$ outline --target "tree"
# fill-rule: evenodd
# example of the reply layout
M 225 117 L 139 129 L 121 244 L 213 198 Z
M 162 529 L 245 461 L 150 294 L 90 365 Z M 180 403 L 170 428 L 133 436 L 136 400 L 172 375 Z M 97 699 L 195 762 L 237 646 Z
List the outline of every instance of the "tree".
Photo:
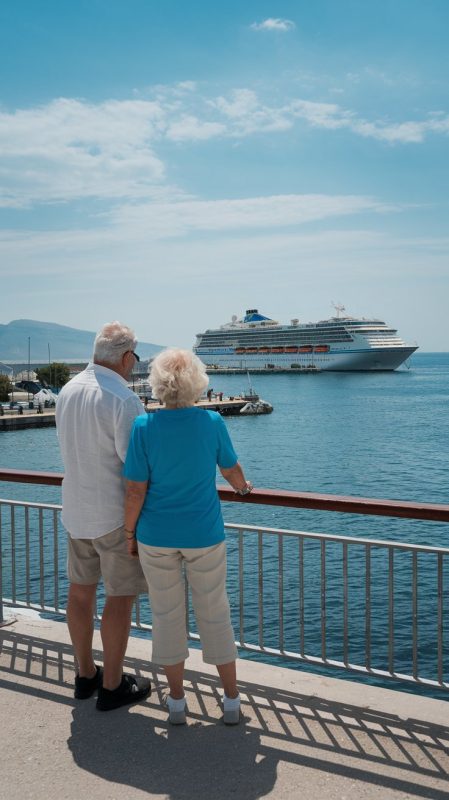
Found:
M 70 377 L 70 372 L 69 368 L 65 363 L 53 362 L 52 364 L 38 368 L 36 371 L 38 381 L 46 385 L 51 386 L 56 388 L 60 388 L 66 384 Z
M 5 402 L 9 400 L 9 394 L 12 390 L 12 386 L 10 380 L 6 375 L 0 374 L 0 401 Z

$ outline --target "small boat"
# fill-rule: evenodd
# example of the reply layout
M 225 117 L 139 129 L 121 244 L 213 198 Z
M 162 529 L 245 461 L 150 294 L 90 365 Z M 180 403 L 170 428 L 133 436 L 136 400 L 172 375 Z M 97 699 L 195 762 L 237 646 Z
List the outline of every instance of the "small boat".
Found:
M 249 372 L 247 373 L 248 383 L 248 389 L 241 394 L 242 399 L 247 400 L 244 406 L 240 410 L 240 415 L 248 415 L 267 414 L 273 412 L 273 406 L 268 402 L 260 398 L 253 388 L 251 382 Z
M 245 404 L 240 410 L 240 415 L 246 415 L 267 414 L 273 412 L 273 406 L 266 401 L 260 399 L 256 401 L 250 401 Z

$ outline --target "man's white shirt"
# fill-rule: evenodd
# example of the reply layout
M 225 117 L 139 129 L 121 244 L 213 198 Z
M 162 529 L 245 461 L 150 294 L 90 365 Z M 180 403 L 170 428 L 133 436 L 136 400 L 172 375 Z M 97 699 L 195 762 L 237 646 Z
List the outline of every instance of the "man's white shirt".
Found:
M 65 472 L 62 487 L 62 499 L 63 503 L 62 520 L 64 526 L 73 538 L 93 539 L 111 532 L 124 524 L 124 482 L 122 472 L 133 422 L 137 416 L 146 413 L 137 395 L 129 389 L 125 380 L 112 370 L 91 362 L 88 367 L 63 387 L 56 405 L 56 423 Z

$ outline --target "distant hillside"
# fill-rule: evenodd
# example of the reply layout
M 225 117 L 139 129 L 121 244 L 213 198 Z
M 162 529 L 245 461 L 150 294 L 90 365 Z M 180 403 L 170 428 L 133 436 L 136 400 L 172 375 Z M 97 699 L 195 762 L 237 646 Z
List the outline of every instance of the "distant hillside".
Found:
M 30 348 L 31 362 L 48 361 L 48 345 L 50 345 L 51 361 L 79 360 L 83 361 L 88 360 L 91 356 L 96 333 L 77 329 L 52 323 L 29 320 L 16 320 L 4 325 L 0 324 L 0 361 L 28 362 L 28 340 L 30 336 Z M 162 349 L 163 345 L 139 342 L 138 353 L 143 358 L 151 357 Z

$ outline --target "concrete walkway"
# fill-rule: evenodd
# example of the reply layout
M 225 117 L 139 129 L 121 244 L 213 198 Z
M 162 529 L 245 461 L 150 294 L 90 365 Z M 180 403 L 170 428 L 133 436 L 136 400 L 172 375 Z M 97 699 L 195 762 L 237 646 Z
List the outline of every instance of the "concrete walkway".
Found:
M 424 798 L 446 800 L 449 796 L 449 703 L 436 700 L 244 660 L 238 663 L 244 718 L 238 727 L 228 728 L 222 724 L 215 670 L 203 665 L 199 651 L 192 651 L 187 675 L 188 725 L 180 728 L 169 727 L 162 701 L 167 688 L 161 673 L 150 664 L 151 646 L 146 639 L 131 637 L 125 669 L 152 677 L 155 685 L 152 697 L 140 705 L 103 714 L 96 711 L 94 698 L 76 702 L 73 697 L 74 662 L 64 623 L 42 620 L 39 616 L 18 612 L 16 622 L 0 630 L 0 735 L 1 761 L 0 794 L 2 800 L 130 800 L 148 798 L 163 800 L 254 800 L 261 798 L 316 800 L 386 800 L 400 798 Z M 97 659 L 101 661 L 100 641 L 96 633 Z

